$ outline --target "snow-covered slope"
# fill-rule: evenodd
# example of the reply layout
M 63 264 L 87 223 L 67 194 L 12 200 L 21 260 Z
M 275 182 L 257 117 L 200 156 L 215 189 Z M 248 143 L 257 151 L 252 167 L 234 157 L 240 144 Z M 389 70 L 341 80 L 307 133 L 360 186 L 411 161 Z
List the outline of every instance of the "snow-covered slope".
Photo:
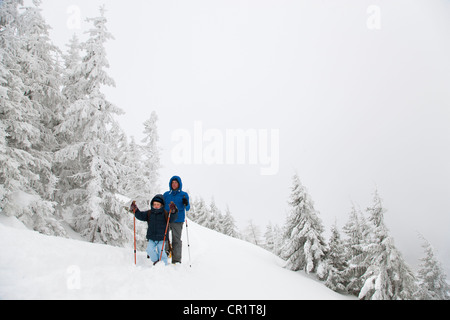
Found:
M 228 237 L 190 222 L 189 227 L 189 234 L 191 245 L 192 267 L 189 267 L 186 236 L 184 232 L 184 263 L 180 265 L 159 265 L 152 267 L 144 252 L 138 252 L 138 267 L 134 266 L 132 245 L 127 249 L 89 243 L 81 241 L 45 236 L 28 230 L 14 218 L 8 218 L 0 215 L 0 299 L 191 299 L 195 300 L 252 299 L 345 299 L 350 298 L 336 293 L 302 273 L 289 271 L 282 267 L 283 261 L 265 250 L 246 242 Z

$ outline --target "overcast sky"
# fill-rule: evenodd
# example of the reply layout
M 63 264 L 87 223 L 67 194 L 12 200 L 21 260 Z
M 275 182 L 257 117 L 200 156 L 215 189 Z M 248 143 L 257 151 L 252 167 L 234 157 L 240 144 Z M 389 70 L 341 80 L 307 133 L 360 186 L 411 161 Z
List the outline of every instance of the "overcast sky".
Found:
M 421 232 L 439 251 L 439 256 L 450 271 L 450 87 L 450 0 L 423 1 L 331 0 L 318 1 L 258 0 L 189 1 L 43 0 L 44 15 L 52 28 L 51 37 L 62 50 L 74 32 L 83 40 L 88 26 L 84 18 L 98 16 L 98 6 L 106 4 L 109 29 L 116 39 L 106 46 L 111 67 L 109 73 L 116 82 L 116 88 L 105 89 L 108 99 L 127 112 L 119 120 L 127 134 L 142 140 L 143 124 L 154 109 L 157 113 L 162 155 L 161 185 L 166 189 L 171 175 L 180 175 L 191 196 L 200 195 L 209 202 L 212 196 L 223 211 L 227 204 L 241 227 L 251 218 L 264 229 L 268 221 L 282 225 L 287 214 L 292 175 L 297 172 L 313 198 L 327 231 L 336 219 L 339 227 L 346 223 L 353 202 L 363 210 L 372 204 L 373 192 L 377 187 L 387 209 L 386 222 L 397 244 L 413 266 L 423 254 L 416 233 Z M 172 154 L 180 143 L 171 139 L 177 131 L 192 135 L 193 146 L 204 152 L 209 143 L 195 146 L 195 141 L 222 136 L 225 140 L 227 131 L 239 129 L 270 134 L 265 146 L 269 155 L 279 159 L 279 170 L 273 175 L 261 176 L 261 163 L 229 164 L 177 164 Z M 279 132 L 279 151 L 271 155 L 271 137 L 270 132 Z M 206 135 L 196 139 L 200 126 Z

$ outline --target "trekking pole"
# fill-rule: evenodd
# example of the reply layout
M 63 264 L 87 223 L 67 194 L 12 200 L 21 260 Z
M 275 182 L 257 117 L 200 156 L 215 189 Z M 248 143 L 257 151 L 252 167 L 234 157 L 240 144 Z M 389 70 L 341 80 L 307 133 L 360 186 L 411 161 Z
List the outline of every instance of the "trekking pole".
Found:
M 133 212 L 134 222 L 134 258 L 135 266 L 137 265 L 136 256 L 137 251 L 136 248 L 136 219 L 135 214 L 136 210 L 136 206 L 134 206 Z M 135 205 L 135 202 L 134 200 L 133 203 Z
M 170 208 L 169 211 L 166 227 L 163 243 L 161 251 L 159 260 L 157 261 L 159 262 L 161 261 L 163 252 L 164 252 L 164 248 L 167 235 L 167 233 L 169 225 L 171 213 L 172 210 Z
M 186 226 L 186 231 L 188 247 L 189 259 L 189 264 L 190 268 L 192 267 L 191 264 L 191 260 L 190 245 L 188 231 L 188 226 L 187 217 L 185 218 Z M 186 197 L 184 196 L 183 198 L 185 199 Z M 186 209 L 186 204 L 185 207 Z
M 185 221 L 186 223 L 186 229 L 187 241 L 188 245 L 189 259 L 189 264 L 190 268 L 192 267 L 191 262 L 190 244 L 189 241 L 188 228 L 187 217 Z
M 134 262 L 136 266 L 136 251 L 137 253 L 136 246 L 136 219 L 135 214 L 136 210 L 135 201 L 134 202 L 133 200 L 132 205 L 134 204 L 133 210 L 134 224 Z M 123 207 L 127 212 L 131 212 L 131 209 L 127 207 Z

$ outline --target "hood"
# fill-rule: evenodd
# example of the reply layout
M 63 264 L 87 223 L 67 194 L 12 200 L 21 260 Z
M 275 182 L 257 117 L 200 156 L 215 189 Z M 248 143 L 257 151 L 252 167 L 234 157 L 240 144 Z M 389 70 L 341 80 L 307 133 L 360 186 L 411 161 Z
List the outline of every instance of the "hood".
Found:
M 163 206 L 163 207 L 165 206 L 164 197 L 163 195 L 159 194 L 155 196 L 151 201 L 151 206 L 153 206 L 153 202 L 160 202 Z
M 171 178 L 169 184 L 169 188 L 172 192 L 173 191 L 172 188 L 172 181 L 177 180 L 179 184 L 179 186 L 178 190 L 181 191 L 182 191 L 182 181 L 180 177 L 179 176 L 175 176 Z

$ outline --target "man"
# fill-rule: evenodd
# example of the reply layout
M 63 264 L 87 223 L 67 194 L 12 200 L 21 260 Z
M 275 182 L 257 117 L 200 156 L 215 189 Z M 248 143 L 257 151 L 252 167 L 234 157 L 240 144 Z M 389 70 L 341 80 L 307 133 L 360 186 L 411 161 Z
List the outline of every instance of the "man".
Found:
M 170 191 L 167 191 L 164 195 L 166 210 L 170 210 L 169 205 L 172 201 L 178 209 L 178 217 L 176 221 L 170 223 L 170 229 L 172 233 L 172 264 L 181 263 L 182 255 L 182 242 L 181 238 L 186 211 L 189 211 L 190 209 L 189 195 L 185 192 L 182 191 L 182 181 L 180 177 L 175 176 L 170 179 L 169 185 Z

